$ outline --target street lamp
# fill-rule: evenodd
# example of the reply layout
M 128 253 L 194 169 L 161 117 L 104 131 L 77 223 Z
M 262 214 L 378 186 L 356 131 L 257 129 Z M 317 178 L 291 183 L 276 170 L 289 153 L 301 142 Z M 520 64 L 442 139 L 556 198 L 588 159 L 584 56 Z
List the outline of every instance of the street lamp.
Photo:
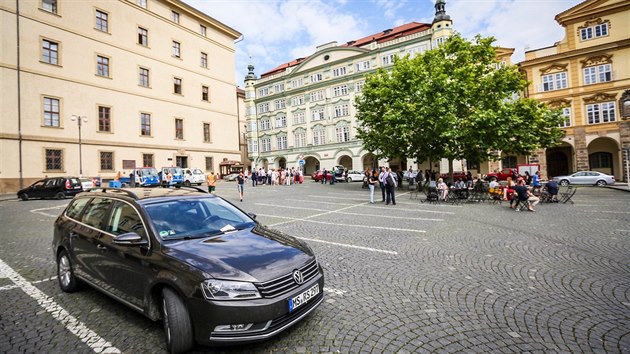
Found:
M 80 173 L 80 177 L 82 177 L 82 148 L 81 129 L 82 123 L 87 123 L 88 120 L 86 116 L 82 116 L 72 115 L 71 118 L 72 121 L 76 121 L 78 125 L 79 141 L 79 153 Z

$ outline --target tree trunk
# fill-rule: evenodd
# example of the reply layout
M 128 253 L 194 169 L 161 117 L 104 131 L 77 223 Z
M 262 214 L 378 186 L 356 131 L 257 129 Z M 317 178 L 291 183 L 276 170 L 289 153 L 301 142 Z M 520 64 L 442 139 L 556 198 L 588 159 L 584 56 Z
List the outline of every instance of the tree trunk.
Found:
M 448 172 L 449 177 L 448 178 L 451 185 L 454 183 L 453 174 L 453 159 L 448 158 L 449 164 L 449 174 Z

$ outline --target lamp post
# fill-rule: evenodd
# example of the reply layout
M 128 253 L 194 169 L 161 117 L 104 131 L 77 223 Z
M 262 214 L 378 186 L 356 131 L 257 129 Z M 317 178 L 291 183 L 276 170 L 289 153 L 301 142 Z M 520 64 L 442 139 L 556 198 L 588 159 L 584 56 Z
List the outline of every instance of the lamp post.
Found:
M 87 123 L 87 120 L 88 121 L 86 116 L 82 116 L 72 115 L 71 119 L 72 121 L 76 121 L 78 125 L 79 141 L 79 155 L 80 173 L 80 177 L 82 177 L 82 144 L 81 129 L 82 123 Z

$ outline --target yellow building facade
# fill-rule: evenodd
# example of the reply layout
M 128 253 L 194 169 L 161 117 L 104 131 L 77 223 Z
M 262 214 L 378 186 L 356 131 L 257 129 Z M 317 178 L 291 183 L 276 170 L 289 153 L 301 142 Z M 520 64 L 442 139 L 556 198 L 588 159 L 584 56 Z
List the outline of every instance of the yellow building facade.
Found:
M 129 173 L 130 168 L 143 166 L 162 167 L 168 166 L 195 167 L 208 171 L 217 170 L 222 159 L 240 160 L 238 111 L 235 78 L 235 55 L 234 42 L 242 34 L 179 0 L 134 0 L 92 1 L 36 0 L 28 1 L 0 0 L 0 22 L 2 30 L 2 49 L 0 53 L 0 73 L 2 89 L 0 131 L 0 193 L 8 193 L 45 176 L 100 176 L 104 179 L 113 178 L 118 171 Z
M 624 149 L 630 148 L 630 2 L 623 0 L 587 0 L 557 15 L 554 19 L 566 30 L 564 39 L 550 47 L 533 50 L 526 52 L 525 60 L 519 64 L 531 83 L 527 92 L 528 96 L 562 109 L 565 117 L 563 128 L 566 133 L 561 145 L 540 153 L 540 160 L 544 163 L 548 178 L 581 170 L 593 170 L 614 175 L 617 181 L 626 179 L 624 163 Z

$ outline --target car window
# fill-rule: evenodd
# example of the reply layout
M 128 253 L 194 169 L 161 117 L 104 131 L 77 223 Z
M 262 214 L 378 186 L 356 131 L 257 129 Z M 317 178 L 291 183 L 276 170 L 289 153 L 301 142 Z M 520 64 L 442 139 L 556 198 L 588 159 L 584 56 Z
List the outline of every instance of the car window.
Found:
M 85 206 L 91 199 L 89 198 L 79 198 L 81 199 L 76 199 L 72 201 L 66 210 L 66 215 L 71 218 L 76 219 L 78 218 Z
M 146 206 L 146 210 L 159 236 L 163 239 L 186 237 L 203 237 L 233 229 L 240 229 L 254 226 L 255 222 L 248 216 L 228 203 L 219 198 L 197 198 L 193 199 L 183 199 L 157 203 Z
M 53 187 L 57 184 L 57 179 L 50 179 L 45 182 L 45 186 L 46 188 Z
M 87 208 L 84 213 L 81 221 L 86 224 L 93 227 L 101 229 L 103 225 L 104 219 L 113 201 L 109 199 L 98 198 L 94 198 Z
M 144 238 L 146 238 L 146 232 L 141 218 L 137 211 L 130 205 L 123 202 L 117 201 L 114 205 L 106 229 L 106 231 L 116 235 L 127 233 L 134 232 Z
M 39 181 L 33 184 L 32 187 L 39 188 L 43 187 L 46 181 L 42 180 L 43 181 Z

